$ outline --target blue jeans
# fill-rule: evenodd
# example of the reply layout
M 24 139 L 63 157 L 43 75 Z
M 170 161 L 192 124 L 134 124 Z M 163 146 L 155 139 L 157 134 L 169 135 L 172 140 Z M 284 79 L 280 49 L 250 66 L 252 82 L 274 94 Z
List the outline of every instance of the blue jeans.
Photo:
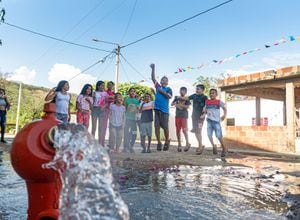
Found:
M 4 111 L 0 110 L 0 119 L 1 135 L 1 140 L 4 140 L 4 137 L 6 125 L 6 111 Z
M 207 119 L 207 133 L 208 137 L 212 137 L 213 136 L 213 132 L 215 132 L 215 134 L 218 139 L 222 139 L 223 135 L 222 134 L 222 130 L 220 122 L 211 120 L 209 119 Z
M 68 123 L 68 114 L 56 113 L 56 118 L 64 123 Z

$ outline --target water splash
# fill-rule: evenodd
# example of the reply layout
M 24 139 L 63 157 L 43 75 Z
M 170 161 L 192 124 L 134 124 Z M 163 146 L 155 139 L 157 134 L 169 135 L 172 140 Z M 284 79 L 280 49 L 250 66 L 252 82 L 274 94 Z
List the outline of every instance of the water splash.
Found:
M 109 156 L 103 147 L 99 146 L 93 138 L 87 131 L 84 126 L 72 124 L 67 125 L 59 125 L 55 132 L 54 138 L 55 142 L 56 154 L 52 162 L 44 165 L 45 168 L 51 168 L 56 170 L 60 173 L 63 185 L 60 197 L 60 219 L 84 220 L 95 219 L 129 219 L 128 207 L 123 201 L 120 195 L 114 188 L 111 166 Z

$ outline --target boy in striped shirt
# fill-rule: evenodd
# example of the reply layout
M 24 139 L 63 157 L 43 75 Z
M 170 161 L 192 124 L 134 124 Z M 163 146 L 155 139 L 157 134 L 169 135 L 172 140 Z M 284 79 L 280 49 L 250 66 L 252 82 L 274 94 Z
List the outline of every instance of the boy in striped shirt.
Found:
M 225 146 L 223 140 L 222 130 L 221 125 L 221 121 L 222 121 L 226 118 L 227 110 L 225 103 L 220 100 L 216 99 L 218 94 L 216 89 L 210 89 L 209 94 L 210 99 L 206 100 L 205 104 L 204 111 L 207 115 L 207 134 L 210 141 L 213 147 L 213 154 L 217 154 L 217 147 L 214 143 L 212 135 L 214 131 L 216 133 L 215 134 L 221 145 L 222 149 L 221 157 L 225 157 L 227 153 L 228 150 Z M 220 116 L 220 108 L 222 108 L 223 112 L 223 116 Z

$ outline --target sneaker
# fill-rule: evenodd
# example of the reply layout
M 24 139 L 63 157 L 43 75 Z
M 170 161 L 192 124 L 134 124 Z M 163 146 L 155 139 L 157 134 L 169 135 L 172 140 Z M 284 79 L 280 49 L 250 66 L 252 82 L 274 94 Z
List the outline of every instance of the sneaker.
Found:
M 191 144 L 187 144 L 185 148 L 184 147 L 184 152 L 190 151 L 189 150 L 191 146 Z
M 7 140 L 6 142 L 3 138 L 1 141 L 3 143 L 7 143 Z
M 161 151 L 162 150 L 162 146 L 161 143 L 158 143 L 157 146 L 157 151 Z
M 228 153 L 228 151 L 226 151 L 222 150 L 221 157 L 226 157 Z
M 146 149 L 144 149 L 140 152 L 143 153 L 147 153 Z
M 195 133 L 195 129 L 191 129 L 190 131 L 191 133 Z
M 163 149 L 163 151 L 168 151 L 170 143 L 170 140 L 169 140 L 165 142 Z
M 151 153 L 151 151 L 149 147 L 147 150 L 147 153 Z
M 218 154 L 217 147 L 215 144 L 213 147 L 213 154 L 216 155 Z

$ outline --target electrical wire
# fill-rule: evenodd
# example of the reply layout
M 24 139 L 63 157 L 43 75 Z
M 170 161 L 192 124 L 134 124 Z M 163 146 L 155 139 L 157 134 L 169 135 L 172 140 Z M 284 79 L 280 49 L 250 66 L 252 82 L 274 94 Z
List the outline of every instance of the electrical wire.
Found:
M 141 41 L 151 37 L 165 31 L 181 24 L 188 21 L 193 19 L 199 16 L 211 11 L 220 7 L 233 1 L 234 0 L 229 0 L 215 6 L 205 10 L 192 16 L 185 19 L 172 25 L 171 25 L 160 30 L 146 36 L 134 41 L 123 46 L 120 48 L 124 48 L 137 43 Z
M 68 81 L 71 81 L 72 80 L 81 74 L 87 71 L 95 66 L 100 63 L 104 63 L 109 56 L 114 53 L 114 51 L 110 51 L 112 52 L 101 59 L 89 66 L 82 71 L 70 78 Z
M 128 81 L 128 82 L 132 82 L 131 81 L 128 75 L 127 71 L 126 71 L 122 61 L 120 60 L 121 67 L 123 71 L 125 74 L 125 76 Z
M 81 44 L 69 41 L 64 40 L 59 38 L 44 34 L 38 32 L 25 28 L 24 28 L 20 26 L 5 22 L 2 22 L 5 24 L 12 27 L 37 35 L 50 39 L 62 42 L 68 44 L 72 45 L 89 49 L 100 51 L 107 52 L 111 52 L 108 50 L 102 49 L 94 47 Z
M 133 8 L 129 17 L 129 19 L 126 26 L 125 30 L 121 38 L 120 43 L 121 45 L 128 31 L 130 23 L 131 23 L 133 17 L 133 13 L 134 14 L 137 3 L 138 0 L 135 0 L 133 7 Z
M 113 61 L 114 56 L 115 58 L 115 53 L 113 57 L 111 57 L 110 62 L 108 62 L 107 66 L 104 68 L 102 72 L 99 73 L 101 74 L 98 74 L 97 79 L 97 81 L 101 79 L 99 78 L 105 73 L 108 68 L 112 63 Z
M 106 0 L 101 0 L 103 1 L 100 1 L 84 15 L 81 19 L 66 32 L 62 37 L 62 39 L 64 39 L 77 27 L 92 13 Z M 58 43 L 59 42 L 55 42 L 54 44 L 46 49 L 44 53 L 43 53 L 36 59 L 33 62 L 30 66 L 31 66 L 35 65 L 38 61 L 51 51 L 51 49 L 55 47 Z
M 143 79 L 148 80 L 145 76 L 134 67 L 124 56 L 120 53 L 121 56 L 124 60 L 134 71 L 140 75 Z

